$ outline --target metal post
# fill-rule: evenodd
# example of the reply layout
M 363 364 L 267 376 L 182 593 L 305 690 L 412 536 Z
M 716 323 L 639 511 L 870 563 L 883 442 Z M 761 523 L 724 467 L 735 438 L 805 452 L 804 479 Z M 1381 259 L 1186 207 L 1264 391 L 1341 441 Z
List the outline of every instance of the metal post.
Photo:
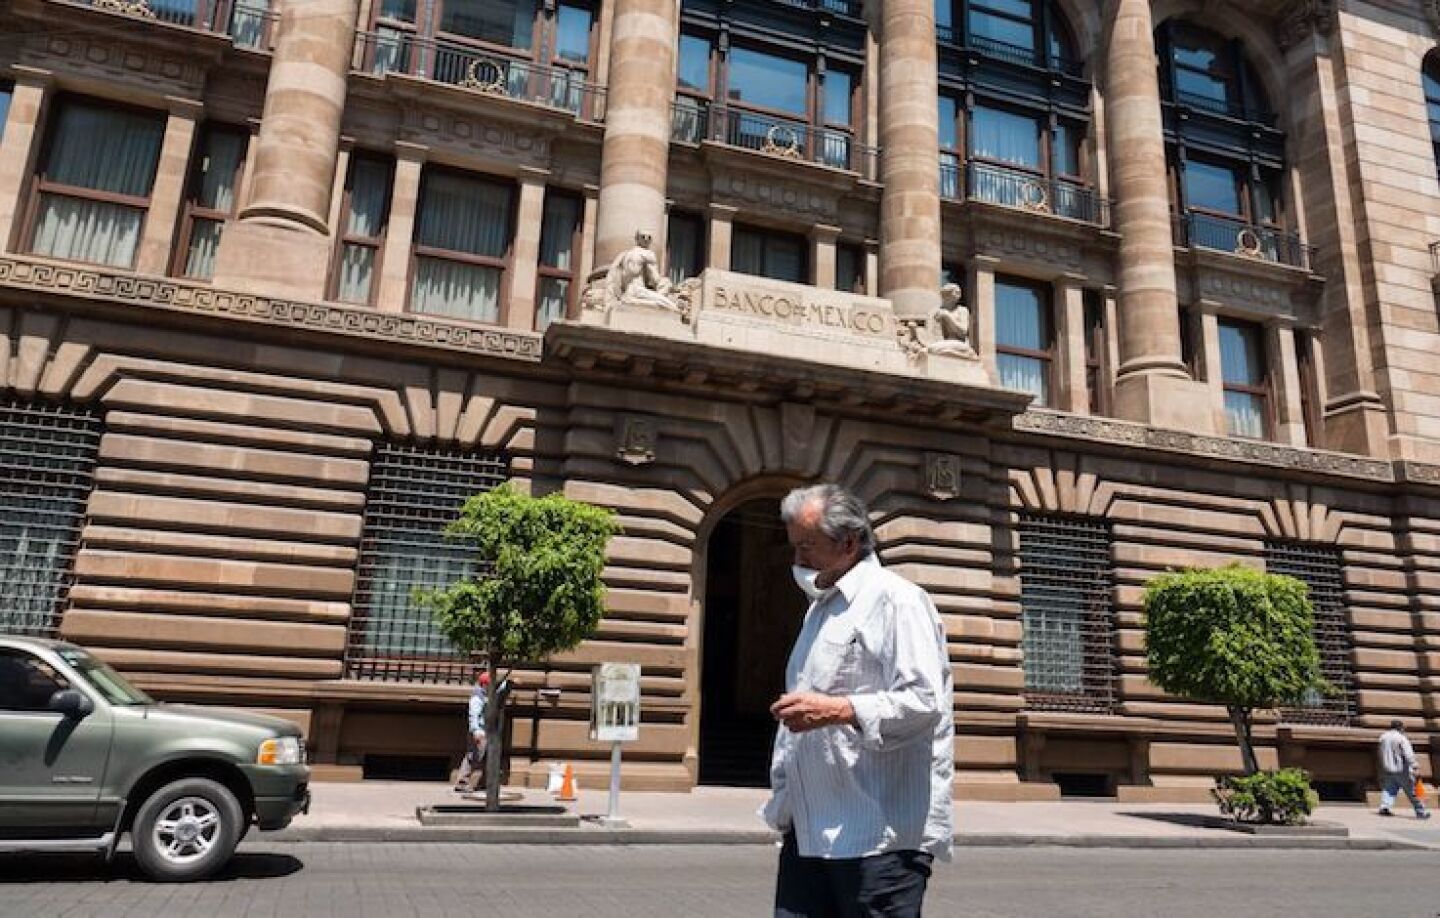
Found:
M 609 790 L 608 813 L 603 822 L 606 826 L 618 828 L 627 828 L 628 824 L 619 814 L 620 777 L 621 773 L 621 743 L 617 741 L 612 743 L 610 784 Z

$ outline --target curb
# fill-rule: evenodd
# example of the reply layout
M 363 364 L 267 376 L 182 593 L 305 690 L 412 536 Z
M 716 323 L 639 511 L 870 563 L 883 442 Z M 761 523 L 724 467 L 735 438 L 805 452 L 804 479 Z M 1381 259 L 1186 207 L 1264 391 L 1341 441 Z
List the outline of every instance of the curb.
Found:
M 391 827 L 337 826 L 291 828 L 258 836 L 263 841 L 290 843 L 441 843 L 621 846 L 667 845 L 720 846 L 778 844 L 779 836 L 767 830 L 742 830 L 610 829 L 594 826 L 570 829 L 536 828 Z M 1215 836 L 1033 835 L 1015 834 L 967 834 L 954 837 L 956 848 L 1000 848 L 1049 847 L 1135 849 L 1281 849 L 1378 851 L 1385 850 L 1432 850 L 1428 845 L 1381 838 L 1304 837 L 1296 836 L 1253 836 L 1218 830 Z

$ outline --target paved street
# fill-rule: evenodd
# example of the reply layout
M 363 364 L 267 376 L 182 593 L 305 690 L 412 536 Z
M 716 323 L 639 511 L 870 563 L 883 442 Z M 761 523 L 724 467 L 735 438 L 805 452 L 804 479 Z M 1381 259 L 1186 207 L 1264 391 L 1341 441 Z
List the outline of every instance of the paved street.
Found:
M 145 916 L 180 913 L 225 916 L 364 916 L 461 915 L 614 918 L 767 915 L 774 851 L 764 847 L 559 847 L 434 844 L 278 844 L 252 839 L 223 879 L 202 885 L 166 886 L 143 883 L 127 856 L 110 871 L 81 858 L 0 857 L 0 916 Z M 972 918 L 1004 916 L 1153 916 L 1209 918 L 1270 916 L 1432 918 L 1440 913 L 1440 865 L 1434 852 L 1280 851 L 1147 851 L 1104 849 L 961 849 L 955 863 L 939 869 L 926 914 Z

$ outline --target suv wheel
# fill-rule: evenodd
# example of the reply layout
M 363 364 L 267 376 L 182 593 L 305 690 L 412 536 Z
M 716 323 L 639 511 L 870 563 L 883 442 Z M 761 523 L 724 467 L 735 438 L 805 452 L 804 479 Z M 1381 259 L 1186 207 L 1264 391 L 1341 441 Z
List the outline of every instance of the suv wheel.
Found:
M 244 828 L 243 810 L 234 795 L 222 784 L 204 778 L 186 778 L 165 785 L 149 797 L 138 811 L 131 831 L 134 856 L 144 872 L 154 879 L 165 881 L 184 881 L 202 878 L 214 873 L 230 859 Z

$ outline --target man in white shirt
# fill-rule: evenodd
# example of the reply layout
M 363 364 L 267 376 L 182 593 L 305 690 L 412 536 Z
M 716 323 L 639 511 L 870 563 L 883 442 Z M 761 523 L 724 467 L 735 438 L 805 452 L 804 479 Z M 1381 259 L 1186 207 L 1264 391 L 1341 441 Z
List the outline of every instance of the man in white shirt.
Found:
M 471 793 L 474 789 L 472 783 L 475 775 L 480 775 L 484 771 L 487 746 L 486 722 L 487 690 L 491 678 L 484 667 L 476 670 L 474 687 L 467 704 L 467 726 L 466 751 L 457 774 L 457 782 L 453 790 L 457 793 Z
M 1379 815 L 1388 817 L 1393 815 L 1391 807 L 1399 793 L 1403 791 L 1412 804 L 1417 819 L 1428 819 L 1430 815 L 1423 802 L 1415 793 L 1415 780 L 1419 772 L 1419 766 L 1411 743 L 1405 734 L 1403 722 L 1395 718 L 1390 725 L 1390 729 L 1381 735 L 1378 748 L 1381 784 L 1381 797 Z
M 943 624 L 925 591 L 879 565 L 864 503 L 836 485 L 824 484 L 794 491 L 782 501 L 781 512 L 795 556 L 794 578 L 812 600 L 786 668 L 786 692 L 770 709 L 779 722 L 771 769 L 772 795 L 760 813 L 784 838 L 779 861 L 774 915 L 778 918 L 834 916 L 919 916 L 933 858 L 949 859 L 952 841 L 953 689 Z

